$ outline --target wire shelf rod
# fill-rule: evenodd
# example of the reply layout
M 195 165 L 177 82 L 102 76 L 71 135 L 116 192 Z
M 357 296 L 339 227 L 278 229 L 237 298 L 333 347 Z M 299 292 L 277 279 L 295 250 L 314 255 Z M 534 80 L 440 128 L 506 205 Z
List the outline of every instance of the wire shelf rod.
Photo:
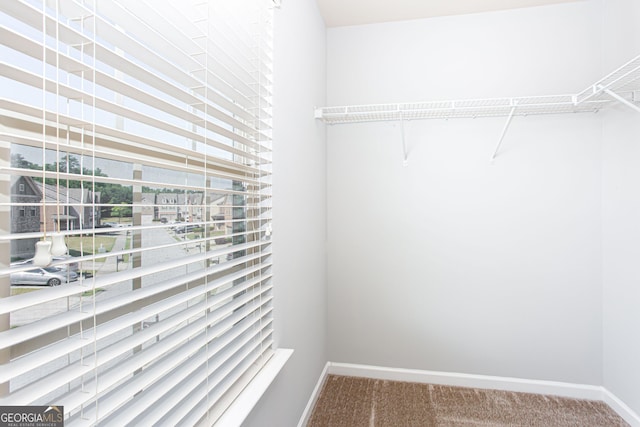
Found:
M 551 114 L 596 112 L 615 103 L 621 103 L 636 110 L 640 108 L 635 94 L 640 90 L 640 55 L 633 59 L 577 94 L 522 97 L 453 100 L 341 106 L 316 108 L 314 117 L 328 124 L 355 123 L 360 122 L 460 118 L 495 117 L 507 117 L 509 121 L 515 116 Z M 514 112 L 513 105 L 518 105 Z

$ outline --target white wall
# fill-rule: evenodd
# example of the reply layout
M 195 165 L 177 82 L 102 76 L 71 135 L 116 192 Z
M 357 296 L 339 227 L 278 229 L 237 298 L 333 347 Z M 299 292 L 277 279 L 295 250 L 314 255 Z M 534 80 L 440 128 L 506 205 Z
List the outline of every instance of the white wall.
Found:
M 290 360 L 245 423 L 246 426 L 293 426 L 297 424 L 327 359 L 326 292 L 326 147 L 324 126 L 313 119 L 314 106 L 325 104 L 325 30 L 314 0 L 283 1 L 282 8 L 275 11 L 274 60 L 274 191 L 274 303 L 276 339 L 278 346 L 296 349 Z
M 603 235 L 604 261 L 604 386 L 631 407 L 636 413 L 640 413 L 640 342 L 639 336 L 640 320 L 640 261 L 640 167 L 640 114 L 622 107 L 618 107 L 604 116 L 603 142 Z M 640 2 L 636 0 L 606 0 L 604 4 L 604 38 L 603 49 L 604 67 L 611 70 L 640 54 Z
M 598 384 L 602 382 L 601 117 L 596 115 L 555 116 L 515 118 L 494 165 L 488 162 L 505 120 L 491 119 L 410 122 L 405 129 L 410 150 L 408 167 L 402 167 L 400 128 L 394 123 L 339 125 L 328 128 L 328 200 L 329 357 L 330 361 Z M 548 94 L 577 92 L 600 77 L 601 18 L 599 0 L 553 6 L 397 23 L 329 29 L 327 43 L 328 105 Z

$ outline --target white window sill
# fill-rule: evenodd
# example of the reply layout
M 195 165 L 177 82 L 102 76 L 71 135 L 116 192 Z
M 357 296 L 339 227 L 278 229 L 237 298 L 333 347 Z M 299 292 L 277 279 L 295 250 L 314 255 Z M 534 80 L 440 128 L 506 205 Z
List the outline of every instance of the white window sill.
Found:
M 277 349 L 267 363 L 226 410 L 222 416 L 216 421 L 215 426 L 240 426 L 277 376 L 293 353 L 294 349 Z

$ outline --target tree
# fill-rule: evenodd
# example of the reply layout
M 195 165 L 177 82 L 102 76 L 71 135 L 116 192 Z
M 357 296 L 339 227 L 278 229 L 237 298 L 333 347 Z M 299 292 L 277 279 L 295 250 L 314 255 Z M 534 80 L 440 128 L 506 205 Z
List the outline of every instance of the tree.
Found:
M 40 169 L 40 167 L 31 162 L 27 161 L 21 154 L 15 153 L 11 155 L 11 166 L 15 168 L 30 169 Z
M 79 159 L 75 156 L 69 155 L 64 155 L 61 159 L 59 166 L 59 170 L 63 173 L 70 173 L 79 174 L 81 170 L 80 167 L 80 163 Z
M 111 214 L 116 216 L 119 218 L 119 222 L 121 222 L 121 218 L 124 217 L 131 217 L 132 215 L 132 207 L 129 205 L 123 203 L 123 204 L 117 206 L 113 206 L 111 209 Z

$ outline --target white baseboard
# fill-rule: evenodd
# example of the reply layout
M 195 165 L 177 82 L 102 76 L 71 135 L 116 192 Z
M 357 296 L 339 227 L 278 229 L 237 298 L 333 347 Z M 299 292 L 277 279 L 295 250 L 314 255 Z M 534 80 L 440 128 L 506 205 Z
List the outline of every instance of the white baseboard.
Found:
M 552 395 L 565 397 L 594 400 L 603 400 L 603 392 L 600 386 L 585 385 L 559 382 L 479 375 L 419 370 L 338 363 L 330 363 L 328 374 L 332 374 L 399 381 L 437 384 L 443 385 L 489 389 Z
M 298 427 L 303 427 L 307 424 L 312 411 L 318 398 L 319 393 L 321 389 L 328 374 L 329 367 L 332 362 L 327 362 L 318 380 L 310 398 L 308 402 L 298 423 Z
M 640 427 L 640 416 L 631 409 L 626 404 L 605 388 L 603 388 L 603 401 L 606 403 L 622 417 L 630 426 L 635 427 Z
M 324 381 L 329 374 L 350 376 L 388 380 L 414 382 L 499 390 L 552 395 L 571 398 L 602 401 L 606 403 L 633 427 L 640 427 L 640 417 L 623 402 L 610 392 L 601 386 L 577 384 L 560 382 L 480 375 L 383 367 L 356 364 L 328 362 L 319 379 L 297 427 L 305 427 Z

